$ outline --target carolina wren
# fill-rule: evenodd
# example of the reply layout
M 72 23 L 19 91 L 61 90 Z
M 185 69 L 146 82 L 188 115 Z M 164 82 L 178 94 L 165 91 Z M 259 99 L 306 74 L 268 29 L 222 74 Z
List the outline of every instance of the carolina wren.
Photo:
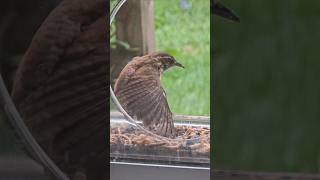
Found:
M 161 85 L 160 80 L 163 73 L 165 71 L 171 67 L 176 66 L 184 68 L 184 66 L 177 62 L 174 57 L 166 53 L 153 53 L 140 57 L 136 57 L 124 67 L 115 83 L 115 94 L 119 100 L 120 103 L 130 116 L 142 121 L 144 126 L 159 135 L 167 137 L 171 137 L 175 135 L 175 130 L 173 122 L 173 116 L 167 101 L 165 92 Z

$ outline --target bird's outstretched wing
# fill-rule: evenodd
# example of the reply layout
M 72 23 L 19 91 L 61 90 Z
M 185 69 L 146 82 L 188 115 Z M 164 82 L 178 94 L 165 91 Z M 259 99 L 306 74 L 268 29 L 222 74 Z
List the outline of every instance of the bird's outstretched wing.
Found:
M 80 168 L 85 168 L 89 179 L 102 179 L 95 177 L 99 174 L 92 171 L 99 171 L 104 168 L 103 162 L 107 145 L 103 143 L 106 139 L 106 123 L 108 103 L 106 96 L 106 71 L 108 47 L 106 42 L 107 34 L 106 10 L 107 6 L 105 0 L 64 0 L 48 16 L 34 36 L 32 41 L 19 66 L 15 79 L 12 95 L 15 104 L 23 119 L 37 141 L 55 163 L 65 172 L 71 176 Z
M 115 86 L 115 93 L 124 109 L 128 112 L 129 115 L 138 120 L 143 121 L 144 126 L 152 130 L 157 134 L 163 136 L 169 137 L 174 135 L 174 127 L 172 115 L 166 97 L 165 92 L 161 86 L 160 81 L 159 75 L 154 72 L 156 71 L 147 71 L 138 75 L 134 75 L 130 77 L 120 77 L 117 82 Z

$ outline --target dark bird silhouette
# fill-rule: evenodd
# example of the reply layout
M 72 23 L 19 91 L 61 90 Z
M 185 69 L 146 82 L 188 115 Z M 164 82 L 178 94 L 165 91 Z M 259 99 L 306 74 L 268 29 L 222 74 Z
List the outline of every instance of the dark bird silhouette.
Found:
M 154 53 L 140 57 L 136 57 L 124 67 L 115 83 L 115 94 L 119 100 L 120 103 L 129 115 L 137 120 L 141 120 L 144 126 L 159 135 L 167 137 L 172 137 L 175 133 L 172 114 L 167 101 L 165 92 L 160 83 L 161 77 L 164 71 L 174 66 L 183 67 L 182 65 L 175 60 L 175 58 L 168 54 L 164 53 Z
M 64 0 L 51 12 L 36 33 L 18 68 L 13 87 L 12 96 L 17 108 L 31 132 L 40 145 L 60 168 L 71 177 L 81 170 L 89 180 L 100 180 L 105 170 L 107 161 L 106 156 L 108 152 L 107 141 L 108 137 L 106 124 L 108 115 L 107 110 L 109 106 L 106 89 L 107 59 L 108 47 L 107 42 L 108 34 L 106 30 L 107 4 L 106 0 Z
M 213 13 L 214 14 L 225 18 L 233 21 L 239 22 L 240 20 L 235 14 L 235 13 L 228 8 L 226 7 L 217 0 L 213 0 L 213 3 L 211 3 L 211 10 Z

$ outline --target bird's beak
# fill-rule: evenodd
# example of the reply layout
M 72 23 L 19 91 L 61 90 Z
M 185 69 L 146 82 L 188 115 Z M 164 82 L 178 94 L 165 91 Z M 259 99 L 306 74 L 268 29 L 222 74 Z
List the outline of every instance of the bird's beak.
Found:
M 213 5 L 213 14 L 220 16 L 233 21 L 238 22 L 240 21 L 239 17 L 235 15 L 233 11 L 229 9 L 220 3 L 218 2 L 214 2 Z
M 185 68 L 183 65 L 176 61 L 174 65 L 182 68 Z

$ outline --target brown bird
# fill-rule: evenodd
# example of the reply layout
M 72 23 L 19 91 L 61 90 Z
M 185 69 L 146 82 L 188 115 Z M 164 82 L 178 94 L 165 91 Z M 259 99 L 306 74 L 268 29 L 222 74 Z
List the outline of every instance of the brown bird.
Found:
M 220 16 L 230 20 L 238 22 L 240 21 L 239 17 L 236 16 L 234 12 L 233 12 L 228 8 L 226 7 L 217 0 L 213 0 L 213 3 L 211 3 L 211 9 L 213 13 L 214 14 L 218 16 Z
M 137 120 L 141 120 L 146 128 L 155 132 L 156 134 L 167 137 L 172 137 L 175 135 L 175 131 L 173 121 L 173 117 L 167 101 L 165 92 L 160 83 L 161 77 L 164 72 L 171 67 L 176 66 L 184 68 L 184 66 L 177 62 L 174 57 L 166 53 L 153 53 L 140 57 L 135 57 L 124 67 L 115 83 L 115 94 L 119 100 L 120 103 L 130 116 Z

